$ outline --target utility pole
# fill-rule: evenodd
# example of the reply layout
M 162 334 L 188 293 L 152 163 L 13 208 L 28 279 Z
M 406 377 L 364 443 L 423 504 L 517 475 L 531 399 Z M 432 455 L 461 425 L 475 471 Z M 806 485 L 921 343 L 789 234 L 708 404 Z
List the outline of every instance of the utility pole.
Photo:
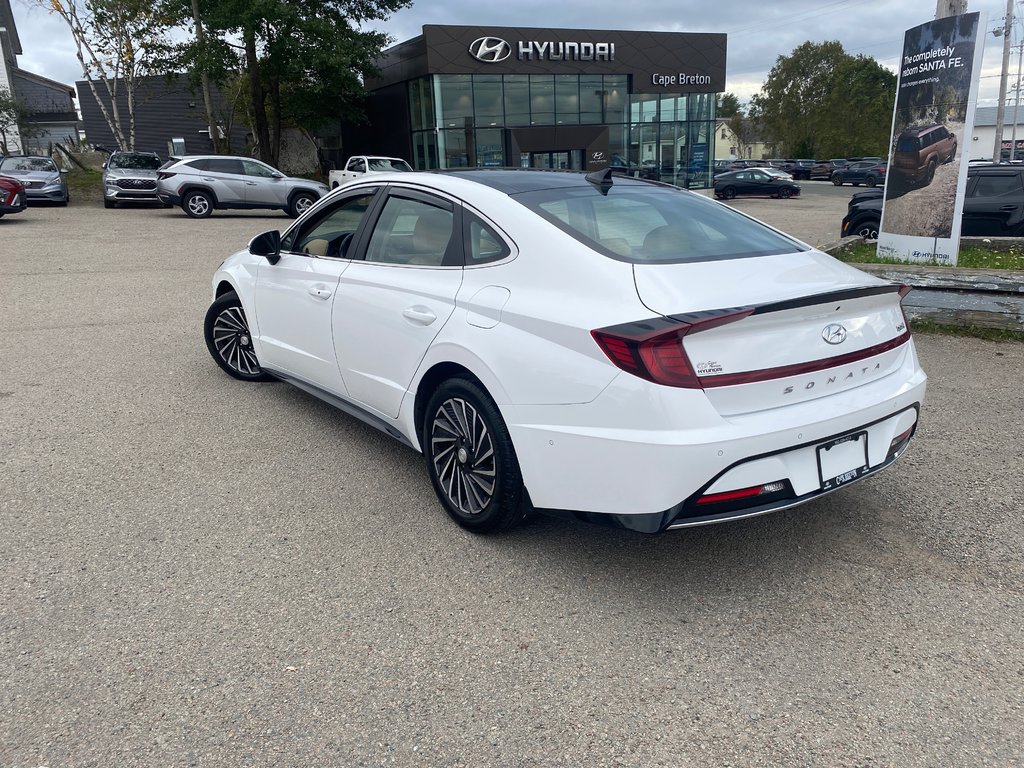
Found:
M 936 12 L 935 19 L 951 16 L 961 15 L 967 12 L 967 0 L 937 0 Z
M 1008 0 L 1004 27 L 1002 31 L 1003 37 L 1003 51 L 999 99 L 997 106 L 997 113 L 993 157 L 993 162 L 1001 162 L 1002 139 L 1005 114 L 1005 106 L 1011 39 L 1013 20 L 1013 8 L 1014 0 Z
M 1024 58 L 1024 41 L 1017 46 L 1019 52 L 1018 59 L 1017 75 L 1015 89 L 1015 99 L 1014 110 L 1012 119 L 1013 125 L 1011 136 L 1011 140 L 1010 161 L 1016 160 L 1016 132 L 1017 128 L 1020 99 L 1022 58 Z

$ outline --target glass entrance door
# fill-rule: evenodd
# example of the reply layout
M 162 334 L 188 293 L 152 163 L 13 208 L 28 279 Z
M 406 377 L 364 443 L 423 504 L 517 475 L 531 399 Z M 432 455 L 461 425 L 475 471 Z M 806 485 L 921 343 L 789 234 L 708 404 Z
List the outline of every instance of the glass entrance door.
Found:
M 534 168 L 564 170 L 584 170 L 583 161 L 584 150 L 580 149 L 572 150 L 557 150 L 522 153 L 520 166 Z

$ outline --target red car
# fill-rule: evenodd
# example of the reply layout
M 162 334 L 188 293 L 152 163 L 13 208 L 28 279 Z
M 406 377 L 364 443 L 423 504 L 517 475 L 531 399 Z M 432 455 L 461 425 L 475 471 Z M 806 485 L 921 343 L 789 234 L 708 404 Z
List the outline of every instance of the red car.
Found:
M 0 176 L 0 217 L 8 213 L 17 213 L 23 211 L 27 205 L 24 186 L 19 180 L 5 176 Z

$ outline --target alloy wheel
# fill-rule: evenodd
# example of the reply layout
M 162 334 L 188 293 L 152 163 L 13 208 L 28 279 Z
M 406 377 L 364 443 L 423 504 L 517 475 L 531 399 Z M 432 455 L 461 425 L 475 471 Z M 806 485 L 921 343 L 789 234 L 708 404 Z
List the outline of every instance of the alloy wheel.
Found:
M 431 427 L 430 444 L 431 458 L 440 488 L 450 504 L 462 514 L 469 516 L 479 515 L 492 500 L 496 486 L 497 457 L 491 435 L 483 418 L 476 408 L 464 398 L 453 397 L 444 401 L 436 410 Z
M 262 373 L 252 346 L 252 342 L 244 312 L 240 306 L 227 306 L 218 314 L 213 323 L 212 336 L 217 353 L 226 366 L 237 372 L 246 376 L 255 376 Z
M 190 212 L 195 216 L 200 217 L 204 216 L 209 212 L 210 204 L 207 198 L 202 195 L 191 195 L 187 201 L 187 205 Z

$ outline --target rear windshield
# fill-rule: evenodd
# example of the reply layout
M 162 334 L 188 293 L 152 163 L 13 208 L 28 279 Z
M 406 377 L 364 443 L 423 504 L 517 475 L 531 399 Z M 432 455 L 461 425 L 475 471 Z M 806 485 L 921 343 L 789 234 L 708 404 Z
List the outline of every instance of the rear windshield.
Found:
M 376 172 L 386 172 L 390 171 L 405 172 L 412 172 L 411 168 L 404 160 L 394 160 L 387 158 L 368 158 L 370 170 Z
M 161 167 L 161 161 L 156 155 L 136 154 L 120 154 L 111 156 L 108 164 L 108 168 L 117 169 L 150 170 L 155 170 Z
M 914 136 L 902 136 L 897 139 L 896 150 L 898 152 L 916 152 L 919 148 L 919 139 Z
M 512 197 L 587 246 L 613 259 L 639 264 L 695 262 L 764 256 L 807 250 L 805 246 L 723 205 L 696 194 L 668 187 L 624 184 L 613 186 L 605 196 L 595 185 L 583 187 L 560 188 L 521 193 Z

